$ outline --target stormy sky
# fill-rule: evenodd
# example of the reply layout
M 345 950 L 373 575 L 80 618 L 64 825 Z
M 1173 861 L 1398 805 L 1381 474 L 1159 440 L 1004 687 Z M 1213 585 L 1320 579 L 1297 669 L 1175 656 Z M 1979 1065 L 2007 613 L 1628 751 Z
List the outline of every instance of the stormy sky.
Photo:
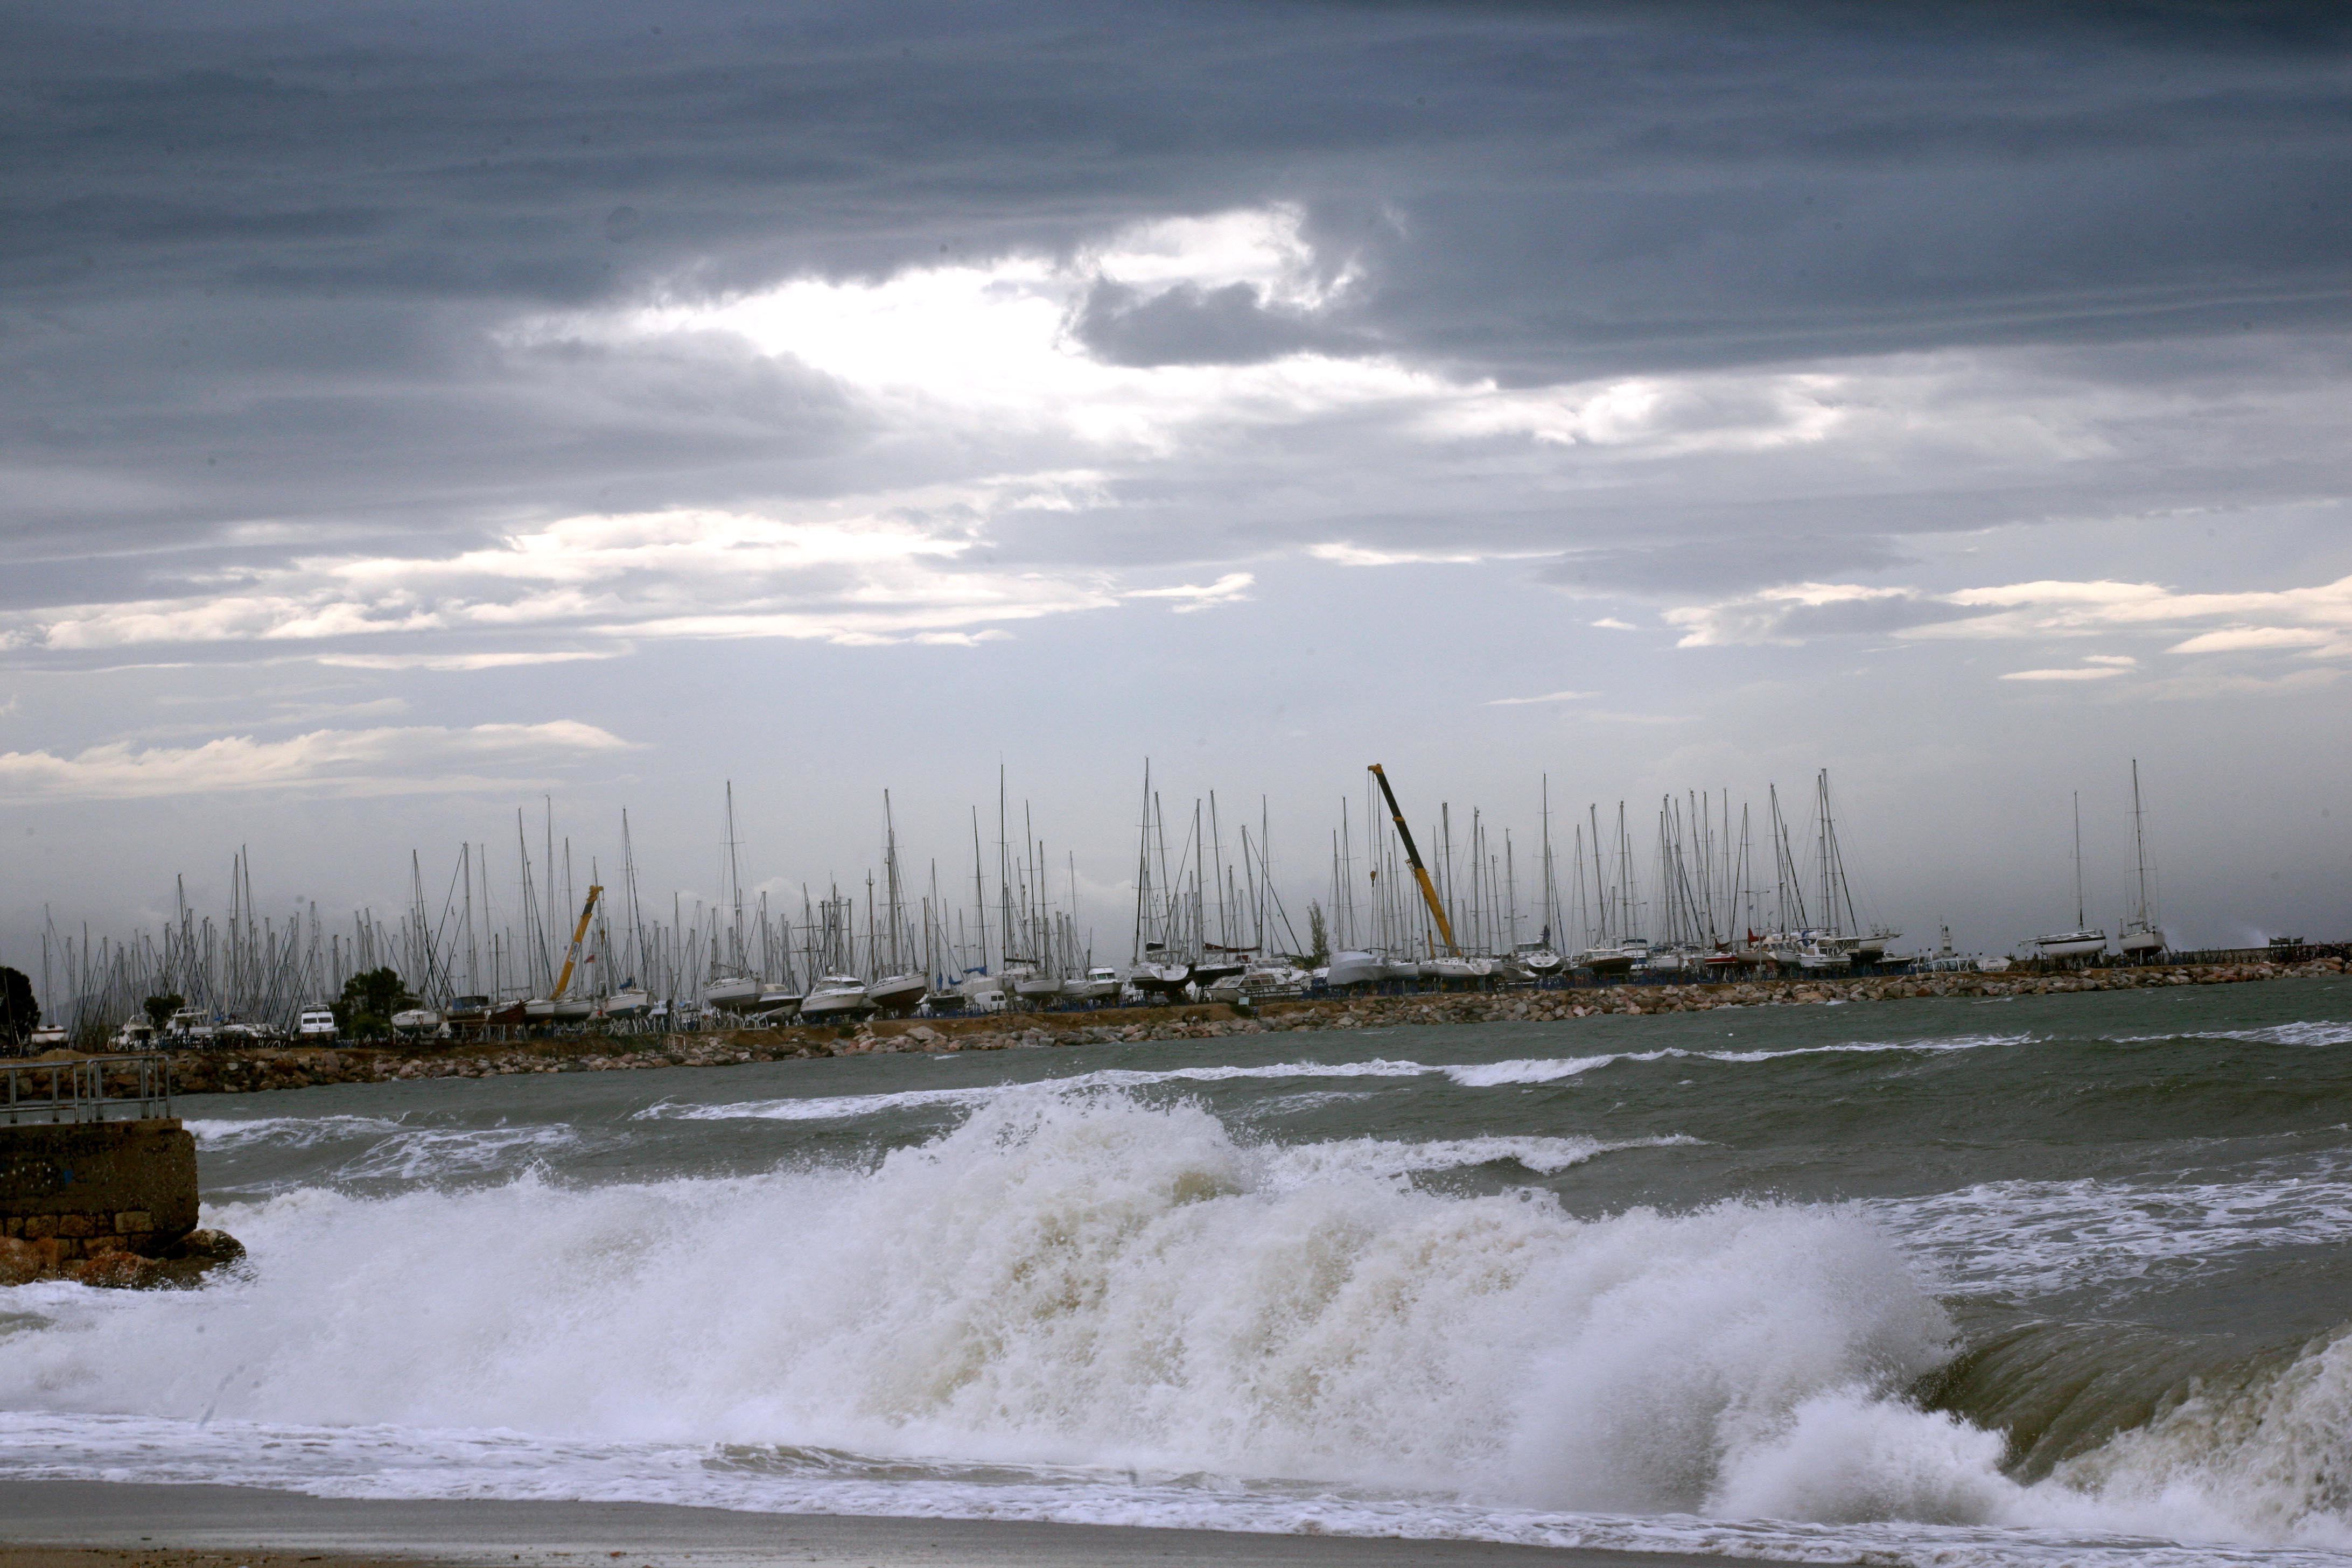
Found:
M 2352 26 L 2320 5 L 1052 5 L 16 7 L 0 29 L 0 962 L 23 962 L 42 924 L 109 931 L 227 899 L 229 857 L 249 844 L 264 907 L 404 905 L 412 849 L 442 879 L 459 842 L 509 844 L 522 805 L 608 863 L 626 805 L 647 892 L 714 893 L 731 778 L 749 880 L 782 891 L 873 863 L 887 786 L 912 858 L 969 882 L 972 806 L 993 818 L 1000 767 L 1108 947 L 1122 947 L 1145 759 L 1173 816 L 1201 795 L 1266 821 L 1294 902 L 1324 891 L 1339 805 L 1384 761 L 1419 818 L 1476 807 L 1529 853 L 1545 775 L 1559 816 L 1624 800 L 1641 835 L 1668 791 L 1805 796 L 1828 766 L 1864 895 L 1914 939 L 1994 950 L 2074 921 L 2070 801 L 2080 791 L 2092 921 L 2119 921 L 2130 861 L 2129 762 L 2141 760 L 2167 926 L 2186 942 L 2352 931 L 2345 673 L 2352 654 Z

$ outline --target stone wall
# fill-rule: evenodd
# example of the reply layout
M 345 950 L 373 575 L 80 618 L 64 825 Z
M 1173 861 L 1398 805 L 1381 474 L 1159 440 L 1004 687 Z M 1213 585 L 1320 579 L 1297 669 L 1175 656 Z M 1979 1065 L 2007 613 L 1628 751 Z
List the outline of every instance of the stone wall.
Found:
M 197 1226 L 198 1189 L 194 1141 L 175 1118 L 140 1121 L 49 1125 L 0 1126 L 0 1238 L 20 1241 L 40 1256 L 47 1268 L 121 1251 L 153 1258 L 173 1250 Z

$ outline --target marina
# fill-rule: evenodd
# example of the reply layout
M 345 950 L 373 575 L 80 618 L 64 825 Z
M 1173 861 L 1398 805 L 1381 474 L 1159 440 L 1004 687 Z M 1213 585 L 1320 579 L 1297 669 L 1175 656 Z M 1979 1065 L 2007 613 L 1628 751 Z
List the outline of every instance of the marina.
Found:
M 2075 927 L 1992 955 L 1956 952 L 1945 926 L 1937 947 L 1907 951 L 1852 870 L 1827 769 L 1818 771 L 1799 809 L 1768 785 L 1759 811 L 1718 790 L 1662 797 L 1645 822 L 1624 802 L 1556 814 L 1543 777 L 1531 835 L 1444 800 L 1418 835 L 1385 768 L 1367 767 L 1360 798 L 1339 801 L 1323 884 L 1304 900 L 1276 869 L 1270 810 L 1235 825 L 1213 792 L 1171 814 L 1147 765 L 1138 812 L 1129 914 L 1113 935 L 1081 907 L 1076 855 L 1055 857 L 1000 777 L 992 866 L 980 810 L 971 810 L 969 889 L 950 893 L 933 858 L 921 879 L 909 875 L 889 791 L 882 791 L 878 863 L 855 884 L 793 889 L 746 876 L 732 782 L 721 793 L 721 875 L 715 898 L 647 895 L 626 810 L 617 822 L 617 871 L 607 887 L 600 857 L 559 829 L 551 799 L 535 825 L 517 812 L 509 865 L 498 870 L 488 842 L 461 844 L 436 900 L 419 851 L 410 853 L 405 906 L 389 919 L 371 909 L 330 925 L 314 907 L 263 913 L 249 848 L 234 856 L 225 915 L 198 915 L 177 879 L 174 918 L 162 929 L 111 936 L 45 931 L 37 995 L 56 999 L 20 1049 L 215 1049 L 374 1040 L 444 1046 L 557 1036 L 657 1037 L 743 1028 L 855 1029 L 871 1019 L 950 1019 L 1210 1003 L 1246 1009 L 1297 999 L 1694 984 L 2158 963 L 2169 951 L 2155 910 L 2137 763 L 2131 769 L 2135 900 L 2117 940 L 2087 927 L 2078 795 L 2073 852 Z

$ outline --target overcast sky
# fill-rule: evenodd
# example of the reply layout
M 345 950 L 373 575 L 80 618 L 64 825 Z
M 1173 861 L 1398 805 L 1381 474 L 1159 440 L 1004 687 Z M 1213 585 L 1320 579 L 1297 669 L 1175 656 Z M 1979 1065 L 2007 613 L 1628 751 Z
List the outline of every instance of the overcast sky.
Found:
M 780 889 L 872 864 L 887 786 L 913 855 L 968 880 L 971 806 L 992 812 L 999 763 L 1055 858 L 1077 856 L 1082 915 L 1122 934 L 1144 761 L 1176 813 L 1202 793 L 1271 825 L 1297 901 L 1323 889 L 1339 805 L 1382 760 L 1417 818 L 1477 807 L 1531 844 L 1544 774 L 1559 815 L 1697 789 L 1804 794 L 1829 766 L 1865 892 L 1911 938 L 1994 950 L 2074 921 L 2070 799 L 2081 791 L 2092 921 L 2115 927 L 2127 893 L 2130 760 L 2140 758 L 2168 927 L 2186 942 L 2351 934 L 2352 28 L 2320 5 L 91 5 L 9 12 L 0 67 L 0 961 L 23 963 L 41 922 L 117 931 L 170 909 L 175 874 L 212 910 L 245 843 L 264 908 L 404 903 L 412 847 L 444 879 L 459 841 L 510 843 L 515 808 L 552 797 L 557 830 L 609 864 L 627 805 L 648 890 L 715 891 L 724 781 L 735 781 L 749 879 Z

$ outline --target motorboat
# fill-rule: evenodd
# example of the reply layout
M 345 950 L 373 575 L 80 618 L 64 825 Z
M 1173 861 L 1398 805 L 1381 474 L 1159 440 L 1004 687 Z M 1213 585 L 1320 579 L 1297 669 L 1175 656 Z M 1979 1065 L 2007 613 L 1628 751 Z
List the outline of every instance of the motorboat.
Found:
M 113 1042 L 116 1049 L 125 1051 L 141 1051 L 152 1048 L 155 1042 L 156 1033 L 153 1026 L 147 1018 L 141 1016 L 126 1020 L 117 1032 Z
M 865 981 L 853 974 L 821 975 L 802 997 L 799 1016 L 810 1023 L 836 1023 L 862 1017 L 875 1009 Z
M 1071 979 L 1063 983 L 1062 994 L 1064 999 L 1071 1002 L 1090 1005 L 1117 999 L 1124 981 L 1116 967 L 1097 966 L 1089 969 L 1084 977 Z
M 1310 984 L 1310 976 L 1307 972 L 1287 962 L 1275 962 L 1253 965 L 1240 979 L 1242 994 L 1254 1002 L 1303 996 Z
M 912 1014 L 921 1003 L 929 988 L 926 977 L 919 973 L 903 973 L 880 977 L 866 986 L 868 998 L 877 1010 L 888 1016 L 905 1016 Z
M 786 985 L 763 985 L 755 1007 L 751 1011 L 763 1020 L 774 1020 L 796 1013 L 803 998 L 801 993 Z
M 1596 946 L 1576 954 L 1575 966 L 1590 970 L 1596 974 L 1619 974 L 1629 973 L 1642 957 L 1646 956 L 1646 943 L 1638 950 L 1632 944 Z
M 337 1037 L 339 1031 L 334 1014 L 330 1006 L 311 1005 L 301 1008 L 298 1013 L 296 1032 L 298 1039 L 308 1042 L 330 1042 Z

